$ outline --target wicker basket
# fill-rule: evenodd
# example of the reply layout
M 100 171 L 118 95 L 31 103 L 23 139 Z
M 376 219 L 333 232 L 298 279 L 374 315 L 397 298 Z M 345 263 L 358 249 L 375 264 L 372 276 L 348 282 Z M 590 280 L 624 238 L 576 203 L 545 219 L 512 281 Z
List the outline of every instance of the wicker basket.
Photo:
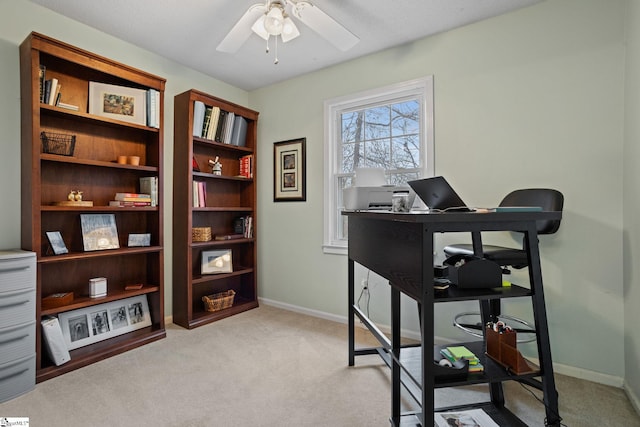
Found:
M 212 238 L 211 228 L 209 227 L 195 227 L 193 228 L 192 229 L 192 241 L 195 242 L 206 242 L 211 240 Z
M 231 290 L 227 290 L 229 291 L 222 292 L 207 296 L 202 297 L 206 311 L 213 312 L 228 308 L 232 306 L 234 301 L 235 291 Z
M 68 156 L 73 156 L 75 145 L 76 136 L 74 135 L 42 131 L 40 135 L 42 143 L 43 151 L 44 153 Z

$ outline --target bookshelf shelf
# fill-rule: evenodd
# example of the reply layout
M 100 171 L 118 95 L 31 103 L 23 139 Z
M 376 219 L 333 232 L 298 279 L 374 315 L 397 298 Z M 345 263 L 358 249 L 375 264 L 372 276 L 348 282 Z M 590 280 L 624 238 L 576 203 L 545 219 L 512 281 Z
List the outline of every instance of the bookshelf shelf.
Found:
M 152 326 L 79 348 L 71 352 L 71 360 L 59 366 L 55 365 L 44 351 L 45 345 L 41 329 L 37 327 L 36 342 L 36 380 L 40 382 L 165 337 L 164 313 L 163 214 L 159 207 L 110 207 L 109 202 L 119 192 L 138 193 L 141 177 L 158 177 L 158 206 L 162 206 L 163 160 L 163 106 L 165 80 L 161 78 L 37 33 L 31 33 L 20 46 L 22 136 L 21 149 L 21 206 L 24 217 L 32 220 L 22 221 L 21 238 L 23 248 L 36 253 L 38 266 L 37 285 L 36 324 L 48 316 L 142 295 L 147 297 Z M 157 91 L 159 95 L 159 123 L 154 127 L 88 114 L 89 82 L 101 82 L 149 91 Z M 114 214 L 120 249 L 84 252 L 80 215 L 107 213 Z M 75 136 L 75 144 L 70 156 L 45 153 L 40 136 L 42 131 Z M 60 101 L 77 107 L 77 111 L 41 102 L 41 88 L 45 79 L 56 79 L 60 86 Z M 61 307 L 43 309 L 41 301 L 47 295 L 73 291 L 74 301 Z M 107 296 L 100 298 L 89 298 L 89 278 L 105 277 L 107 281 Z M 59 231 L 68 250 L 67 254 L 53 255 L 45 232 Z M 73 190 L 82 191 L 84 201 L 92 201 L 94 206 L 56 206 Z M 147 233 L 151 235 L 151 246 L 127 248 L 128 234 Z M 140 157 L 140 165 L 119 164 L 115 161 L 119 155 Z M 140 290 L 124 291 L 125 285 L 134 283 L 144 284 Z
M 256 275 L 257 248 L 255 230 L 251 237 L 231 240 L 196 242 L 192 241 L 192 227 L 210 227 L 212 236 L 237 234 L 233 223 L 239 218 L 251 217 L 256 231 L 256 196 L 255 159 L 258 113 L 246 108 L 196 90 L 190 90 L 174 97 L 174 167 L 173 254 L 173 323 L 191 329 L 254 308 L 258 306 Z M 194 113 L 196 101 L 209 108 L 215 107 L 243 118 L 246 122 L 246 138 L 238 145 L 219 142 L 194 135 Z M 204 251 L 230 249 L 232 256 L 233 272 L 213 275 L 201 275 L 200 269 Z M 206 312 L 201 297 L 233 289 L 236 293 L 233 306 L 218 312 Z M 194 207 L 193 181 L 205 182 L 206 205 Z M 253 178 L 240 177 L 240 163 L 243 156 L 253 156 Z M 210 159 L 216 159 L 222 164 L 222 176 L 204 172 Z M 193 171 L 194 159 L 202 171 Z

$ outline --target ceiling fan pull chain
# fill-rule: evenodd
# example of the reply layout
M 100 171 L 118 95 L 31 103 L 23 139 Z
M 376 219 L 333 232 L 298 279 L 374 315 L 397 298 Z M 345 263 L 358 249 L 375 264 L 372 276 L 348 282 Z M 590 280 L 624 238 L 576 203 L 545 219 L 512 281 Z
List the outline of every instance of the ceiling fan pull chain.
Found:
M 266 41 L 266 53 L 267 55 L 270 51 L 269 46 L 269 42 L 270 36 L 269 36 Z
M 275 36 L 275 57 L 274 64 L 278 65 L 277 64 L 279 63 L 278 56 L 278 38 L 279 37 Z

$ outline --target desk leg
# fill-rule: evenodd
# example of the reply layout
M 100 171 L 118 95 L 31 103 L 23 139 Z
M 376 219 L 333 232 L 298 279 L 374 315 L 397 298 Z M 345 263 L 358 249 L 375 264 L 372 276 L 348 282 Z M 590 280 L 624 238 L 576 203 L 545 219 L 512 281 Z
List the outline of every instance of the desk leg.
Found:
M 392 417 L 391 421 L 393 426 L 400 426 L 400 413 L 401 391 L 401 369 L 399 364 L 401 348 L 400 325 L 401 311 L 400 304 L 400 291 L 393 286 L 390 286 L 391 290 L 391 340 L 392 346 L 391 350 L 393 354 L 392 361 Z
M 348 366 L 355 366 L 355 314 L 354 309 L 355 299 L 354 280 L 355 282 L 354 269 L 354 261 L 351 259 L 348 260 Z
M 489 322 L 495 322 L 500 314 L 500 300 L 479 300 L 481 315 L 481 324 L 485 325 Z M 490 398 L 496 407 L 504 407 L 505 401 L 503 386 L 501 382 L 492 383 L 489 384 Z M 483 330 L 483 336 L 485 336 L 484 328 Z M 486 343 L 485 348 L 486 350 Z
M 539 361 L 542 372 L 542 381 L 543 399 L 546 410 L 547 425 L 552 426 L 560 426 L 560 419 L 558 407 L 558 394 L 555 385 L 549 338 L 540 262 L 537 234 L 535 227 L 530 227 L 525 235 L 525 244 L 528 249 L 529 259 L 528 258 L 530 281 L 533 291 L 532 301 L 538 350 Z

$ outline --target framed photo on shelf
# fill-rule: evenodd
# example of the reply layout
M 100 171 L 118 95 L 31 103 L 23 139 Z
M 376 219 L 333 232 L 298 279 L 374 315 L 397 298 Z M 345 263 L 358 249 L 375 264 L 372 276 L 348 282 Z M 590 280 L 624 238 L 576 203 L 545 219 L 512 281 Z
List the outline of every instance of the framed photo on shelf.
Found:
M 84 251 L 90 251 L 110 249 L 116 249 L 120 247 L 119 244 L 117 229 L 114 214 L 80 214 Z
M 95 115 L 142 125 L 146 125 L 146 90 L 95 82 L 89 82 L 89 114 Z
M 51 249 L 55 255 L 65 254 L 69 253 L 61 234 L 59 231 L 54 231 L 52 232 L 47 232 L 45 233 L 49 242 Z
M 145 247 L 150 246 L 150 233 L 132 234 L 134 233 L 128 235 L 128 247 Z
M 306 201 L 306 137 L 292 140 L 274 143 L 274 202 L 287 201 Z
M 203 250 L 202 255 L 201 274 L 208 274 L 229 273 L 233 271 L 232 264 L 232 251 L 228 249 L 204 251 Z
M 63 335 L 68 351 L 152 325 L 146 294 L 133 297 L 71 311 L 60 313 L 59 319 Z

